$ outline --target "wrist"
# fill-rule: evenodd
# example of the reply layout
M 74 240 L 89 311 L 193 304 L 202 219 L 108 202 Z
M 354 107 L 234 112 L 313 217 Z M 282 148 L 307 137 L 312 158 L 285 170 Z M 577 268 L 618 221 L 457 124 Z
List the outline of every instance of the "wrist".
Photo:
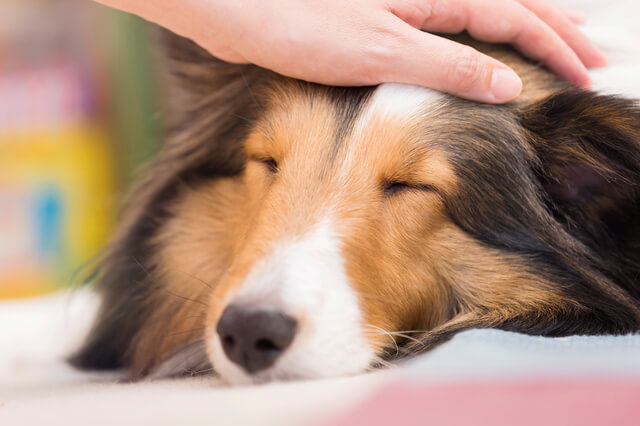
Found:
M 166 28 L 180 35 L 190 38 L 194 38 L 193 31 L 197 29 L 200 25 L 197 19 L 202 15 L 203 1 L 157 0 L 94 0 L 94 2 L 99 3 L 112 8 L 136 15 L 146 20 Z M 206 3 L 207 7 L 213 5 L 214 1 L 208 0 Z

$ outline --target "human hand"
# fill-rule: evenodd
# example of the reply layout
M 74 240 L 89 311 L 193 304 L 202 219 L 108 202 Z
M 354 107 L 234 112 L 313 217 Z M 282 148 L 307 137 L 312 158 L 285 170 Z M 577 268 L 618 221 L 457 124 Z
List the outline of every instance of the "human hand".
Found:
M 590 83 L 586 68 L 605 65 L 607 59 L 579 30 L 574 23 L 581 19 L 579 14 L 565 11 L 543 0 L 240 0 L 96 0 L 101 3 L 140 15 L 194 41 L 222 60 L 239 63 L 252 63 L 291 77 L 331 85 L 370 85 L 386 82 L 396 82 L 417 84 L 481 102 L 504 103 L 517 97 L 523 85 L 515 72 L 505 65 L 469 47 L 427 32 L 456 33 L 466 30 L 475 38 L 483 41 L 511 43 L 525 55 L 546 65 L 552 72 L 579 86 L 588 87 Z

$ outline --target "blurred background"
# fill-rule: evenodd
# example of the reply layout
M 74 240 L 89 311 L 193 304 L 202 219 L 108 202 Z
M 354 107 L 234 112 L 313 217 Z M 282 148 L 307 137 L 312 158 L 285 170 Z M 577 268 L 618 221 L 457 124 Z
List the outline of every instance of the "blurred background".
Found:
M 0 5 L 0 299 L 34 296 L 80 282 L 87 277 L 90 267 L 86 267 L 105 245 L 116 216 L 122 193 L 137 171 L 158 148 L 162 126 L 159 86 L 158 56 L 150 48 L 153 37 L 152 29 L 138 19 L 83 0 L 1 0 Z

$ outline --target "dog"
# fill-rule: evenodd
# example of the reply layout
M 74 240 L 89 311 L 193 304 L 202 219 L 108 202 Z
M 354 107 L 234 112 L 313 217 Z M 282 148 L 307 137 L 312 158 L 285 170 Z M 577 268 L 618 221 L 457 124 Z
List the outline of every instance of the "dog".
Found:
M 131 380 L 214 372 L 232 385 L 357 374 L 430 349 L 469 328 L 494 328 L 535 335 L 620 334 L 640 331 L 640 108 L 635 101 L 573 88 L 506 46 L 478 43 L 463 35 L 454 37 L 512 66 L 524 80 L 523 95 L 508 105 L 485 105 L 410 85 L 386 84 L 376 87 L 334 88 L 293 80 L 253 66 L 220 62 L 189 41 L 168 34 L 166 43 L 172 77 L 170 96 L 176 105 L 173 125 L 162 151 L 127 201 L 119 230 L 98 270 L 96 286 L 102 297 L 102 307 L 83 347 L 71 359 L 76 367 L 96 369 L 125 368 Z

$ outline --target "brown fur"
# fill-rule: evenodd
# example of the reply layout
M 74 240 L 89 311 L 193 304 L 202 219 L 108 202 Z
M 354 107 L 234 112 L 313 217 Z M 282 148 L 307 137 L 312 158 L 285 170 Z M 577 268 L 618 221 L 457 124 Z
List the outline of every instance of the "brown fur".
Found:
M 372 91 L 368 88 L 330 88 L 285 79 L 254 67 L 223 64 L 182 39 L 169 38 L 181 104 L 174 133 L 129 202 L 122 226 L 102 267 L 98 285 L 104 296 L 102 311 L 87 344 L 74 360 L 79 366 L 109 368 L 127 366 L 133 379 L 153 373 L 176 354 L 191 354 L 169 369 L 172 375 L 188 372 L 207 364 L 203 341 L 238 286 L 253 265 L 278 239 L 301 235 L 329 210 L 336 219 L 349 279 L 363 310 L 363 331 L 381 354 L 393 355 L 394 344 L 385 333 L 371 333 L 372 328 L 389 331 L 422 330 L 404 341 L 404 352 L 415 353 L 432 347 L 459 331 L 474 327 L 491 327 L 543 335 L 626 333 L 640 329 L 639 240 L 640 110 L 631 102 L 571 89 L 534 64 L 525 61 L 506 48 L 465 41 L 512 65 L 524 79 L 523 97 L 509 106 L 480 105 L 448 96 L 439 107 L 424 113 L 421 120 L 373 116 L 365 128 L 357 128 L 357 120 Z

